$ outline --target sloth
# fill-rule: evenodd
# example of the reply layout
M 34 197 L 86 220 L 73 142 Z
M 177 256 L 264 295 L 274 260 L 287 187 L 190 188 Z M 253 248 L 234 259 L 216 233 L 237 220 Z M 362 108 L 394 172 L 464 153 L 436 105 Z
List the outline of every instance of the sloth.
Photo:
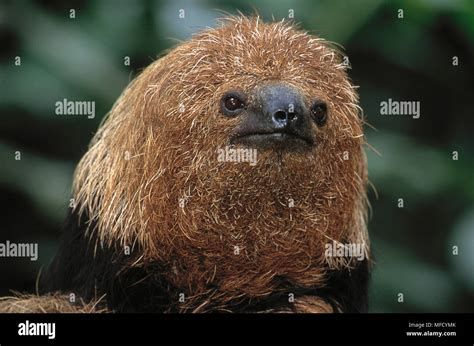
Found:
M 367 228 L 367 168 L 364 149 L 363 121 L 357 94 L 347 75 L 342 53 L 333 44 L 304 32 L 291 23 L 281 22 L 264 23 L 257 17 L 238 16 L 224 19 L 218 27 L 200 32 L 148 66 L 123 92 L 101 125 L 75 172 L 73 192 L 74 207 L 70 211 L 60 249 L 48 271 L 41 279 L 41 294 L 53 293 L 53 299 L 63 299 L 73 292 L 89 305 L 101 296 L 102 308 L 115 312 L 366 312 L 371 257 Z M 362 259 L 328 253 L 328 249 L 358 243 L 366 254 Z

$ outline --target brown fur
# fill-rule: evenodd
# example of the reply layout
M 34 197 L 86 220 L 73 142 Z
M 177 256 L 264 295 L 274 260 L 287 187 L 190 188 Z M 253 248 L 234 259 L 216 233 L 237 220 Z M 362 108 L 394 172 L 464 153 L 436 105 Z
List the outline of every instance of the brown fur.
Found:
M 366 229 L 366 165 L 362 147 L 364 140 L 356 92 L 348 80 L 338 52 L 325 41 L 307 34 L 281 22 L 265 24 L 257 19 L 239 17 L 226 20 L 224 26 L 200 33 L 151 65 L 125 90 L 92 142 L 91 147 L 77 168 L 74 192 L 78 204 L 97 220 L 99 241 L 118 247 L 116 251 L 123 251 L 122 246 L 138 244 L 145 250 L 134 259 L 134 267 L 156 262 L 168 264 L 161 276 L 188 293 L 191 306 L 210 297 L 221 305 L 240 296 L 265 297 L 280 289 L 277 278 L 282 277 L 292 285 L 306 287 L 323 285 L 328 264 L 324 254 L 324 245 L 333 240 L 369 244 Z M 328 125 L 318 131 L 318 148 L 311 154 L 277 156 L 274 152 L 260 152 L 257 166 L 218 162 L 216 150 L 226 146 L 238 119 L 229 119 L 219 115 L 219 101 L 224 91 L 234 88 L 249 91 L 264 82 L 272 80 L 286 82 L 300 89 L 308 99 L 318 96 L 328 103 L 330 111 Z M 330 264 L 338 269 L 352 264 L 344 259 Z M 295 208 L 288 208 L 289 197 L 295 201 Z M 185 208 L 179 208 L 180 198 L 185 198 Z M 234 245 L 241 249 L 240 255 L 234 255 Z M 350 154 L 349 160 L 342 160 L 345 150 Z
M 369 244 L 366 226 L 366 163 L 363 150 L 364 138 L 356 91 L 349 81 L 339 52 L 329 43 L 282 22 L 266 24 L 255 18 L 227 18 L 221 27 L 201 32 L 152 64 L 126 88 L 103 123 L 77 169 L 74 184 L 74 196 L 78 206 L 75 212 L 88 216 L 96 227 L 90 227 L 86 236 L 97 241 L 90 244 L 91 249 L 112 248 L 116 258 L 126 261 L 125 268 L 153 268 L 153 275 L 160 278 L 175 292 L 164 311 L 232 311 L 236 302 L 262 300 L 300 290 L 325 287 L 329 270 L 342 270 L 356 266 L 354 258 L 326 258 L 325 245 L 333 241 L 345 243 L 364 243 L 369 254 Z M 315 124 L 317 144 L 313 151 L 297 153 L 258 151 L 258 165 L 217 161 L 217 149 L 226 147 L 240 118 L 222 117 L 219 107 L 221 97 L 228 89 L 239 89 L 247 94 L 268 81 L 280 81 L 299 89 L 308 105 L 315 96 L 328 103 L 328 123 L 319 129 Z M 279 311 L 328 312 L 334 309 L 320 298 L 303 294 L 297 298 L 292 308 Z M 180 303 L 174 294 L 185 293 L 185 303 Z M 133 248 L 128 258 L 123 254 L 125 245 Z M 289 207 L 290 199 L 294 200 L 294 207 Z M 271 307 L 262 311 L 276 311 Z M 235 247 L 241 252 L 235 255 Z
M 102 313 L 109 311 L 103 307 L 104 302 L 100 300 L 87 303 L 81 299 L 76 303 L 71 303 L 68 295 L 62 295 L 55 293 L 57 294 L 41 295 L 24 295 L 18 294 L 14 296 L 0 298 L 0 313 Z

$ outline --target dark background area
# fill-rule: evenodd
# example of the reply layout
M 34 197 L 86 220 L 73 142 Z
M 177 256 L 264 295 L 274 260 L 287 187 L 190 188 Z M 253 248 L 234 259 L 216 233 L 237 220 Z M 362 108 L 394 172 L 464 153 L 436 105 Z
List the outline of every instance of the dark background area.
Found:
M 369 226 L 376 262 L 371 290 L 371 312 L 457 312 L 474 311 L 474 219 L 473 142 L 474 116 L 472 104 L 474 93 L 474 0 L 442 0 L 274 1 L 181 1 L 1 1 L 0 5 L 0 207 L 1 213 L 0 242 L 39 242 L 39 260 L 0 258 L 0 295 L 7 295 L 10 289 L 33 292 L 39 270 L 50 262 L 57 248 L 61 227 L 69 202 L 73 171 L 100 122 L 129 81 L 166 49 L 206 26 L 216 26 L 215 18 L 224 16 L 222 11 L 234 14 L 239 10 L 246 14 L 258 11 L 265 20 L 287 18 L 290 10 L 294 11 L 295 20 L 306 30 L 343 46 L 352 66 L 350 77 L 359 88 L 361 104 L 368 123 L 366 130 L 369 143 L 376 150 L 367 149 L 371 186 L 369 192 L 372 208 Z M 59 116 L 55 114 L 55 103 L 64 99 L 96 102 L 96 116 L 93 120 L 83 116 Z M 401 101 L 420 101 L 422 117 L 380 115 L 380 103 L 389 99 Z M 180 8 L 185 10 L 185 19 L 178 18 Z M 398 293 L 404 293 L 404 303 L 398 302 Z M 398 208 L 398 198 L 403 198 L 404 208 Z M 453 255 L 453 246 L 459 246 L 459 255 Z M 15 66 L 16 56 L 21 57 L 21 66 Z M 459 66 L 453 66 L 453 56 L 458 57 Z M 126 56 L 130 57 L 130 66 L 123 65 Z M 70 8 L 75 10 L 75 19 L 70 18 Z M 16 151 L 21 152 L 21 160 L 15 160 Z M 453 151 L 458 151 L 459 159 L 453 160 Z M 404 18 L 398 18 L 400 8 Z

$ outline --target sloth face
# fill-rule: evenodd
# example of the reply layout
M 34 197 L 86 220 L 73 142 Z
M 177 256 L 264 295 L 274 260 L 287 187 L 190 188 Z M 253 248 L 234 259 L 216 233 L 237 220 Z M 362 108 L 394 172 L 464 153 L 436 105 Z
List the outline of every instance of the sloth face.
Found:
M 327 120 L 328 111 L 326 102 L 316 98 L 307 106 L 299 90 L 289 85 L 279 82 L 271 82 L 266 84 L 254 91 L 251 96 L 239 91 L 232 90 L 225 93 L 221 100 L 221 114 L 227 117 L 241 117 L 242 119 L 236 127 L 230 141 L 233 144 L 242 144 L 252 148 L 281 150 L 308 150 L 314 147 L 316 139 L 315 127 L 323 127 Z
M 207 274 L 213 272 L 216 286 L 262 293 L 273 286 L 275 276 L 283 276 L 306 287 L 319 280 L 320 263 L 324 260 L 324 246 L 328 239 L 347 242 L 365 234 L 365 202 L 366 166 L 362 147 L 364 140 L 356 93 L 347 76 L 339 55 L 326 41 L 309 35 L 281 22 L 264 24 L 257 19 L 235 18 L 219 28 L 204 31 L 178 46 L 151 65 L 127 88 L 94 139 L 93 144 L 78 168 L 75 181 L 75 197 L 90 215 L 97 215 L 100 240 L 132 245 L 138 240 L 148 261 L 158 260 L 178 268 L 165 271 L 176 287 L 199 285 Z M 123 152 L 131 153 L 129 161 L 123 159 Z M 232 250 L 236 246 L 242 254 L 237 257 Z M 259 289 L 255 288 L 253 277 L 259 280 Z M 175 271 L 194 275 L 174 275 Z
M 167 132 L 159 137 L 172 143 L 170 147 L 176 147 L 186 135 L 189 150 L 194 150 L 195 157 L 206 151 L 211 153 L 228 146 L 257 149 L 259 157 L 277 162 L 299 159 L 302 166 L 327 167 L 347 153 L 354 154 L 363 142 L 362 123 L 359 114 L 357 95 L 346 74 L 341 55 L 330 43 L 300 31 L 291 26 L 281 23 L 262 24 L 254 20 L 237 20 L 222 27 L 202 32 L 170 53 L 160 65 L 159 73 L 150 85 L 155 89 L 157 108 L 154 116 L 158 119 L 173 117 L 175 121 L 166 123 L 166 129 L 159 123 L 157 132 Z M 285 167 L 297 167 L 289 163 Z

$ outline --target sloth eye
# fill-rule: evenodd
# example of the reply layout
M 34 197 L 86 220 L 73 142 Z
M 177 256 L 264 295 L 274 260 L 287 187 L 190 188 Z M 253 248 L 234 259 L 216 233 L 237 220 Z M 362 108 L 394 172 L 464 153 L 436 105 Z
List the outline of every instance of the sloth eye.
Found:
M 313 119 L 318 126 L 322 126 L 326 123 L 327 119 L 327 107 L 326 103 L 320 101 L 316 101 L 311 108 L 311 115 Z
M 240 113 L 241 111 L 245 109 L 245 107 L 244 96 L 239 93 L 235 92 L 229 92 L 231 93 L 226 93 L 223 97 L 221 101 L 221 109 L 224 114 L 230 116 L 234 116 Z
M 228 97 L 225 101 L 225 106 L 227 110 L 234 111 L 238 109 L 243 108 L 244 105 L 242 101 L 239 99 L 235 97 Z

